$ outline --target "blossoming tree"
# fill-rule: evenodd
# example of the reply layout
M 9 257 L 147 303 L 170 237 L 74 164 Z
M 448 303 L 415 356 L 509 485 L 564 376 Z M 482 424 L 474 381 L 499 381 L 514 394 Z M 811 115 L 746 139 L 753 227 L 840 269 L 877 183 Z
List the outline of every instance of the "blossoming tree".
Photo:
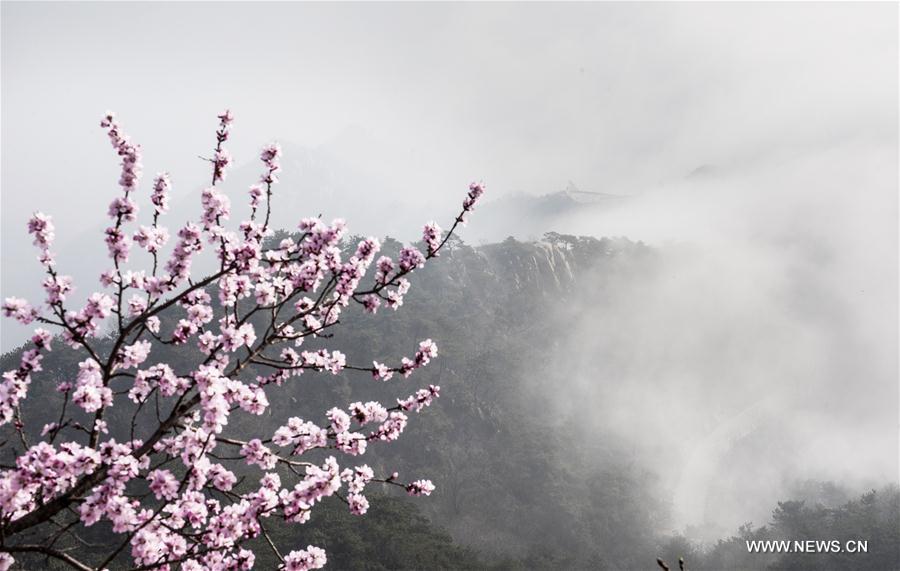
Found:
M 24 324 L 39 323 L 17 369 L 5 372 L 0 383 L 0 421 L 9 435 L 0 447 L 14 447 L 16 462 L 0 471 L 0 571 L 12 567 L 16 555 L 29 552 L 56 559 L 78 569 L 102 569 L 130 554 L 133 569 L 250 569 L 256 557 L 249 543 L 267 546 L 286 570 L 299 571 L 324 567 L 327 555 L 320 547 L 276 546 L 266 528 L 281 522 L 303 524 L 322 497 L 337 496 L 358 516 L 367 513 L 366 486 L 374 481 L 399 487 L 412 496 L 429 495 L 435 488 L 429 480 L 402 481 L 397 473 L 377 474 L 368 465 L 351 463 L 349 457 L 363 456 L 372 443 L 396 441 L 408 423 L 408 415 L 429 406 L 441 390 L 434 384 L 392 404 L 356 402 L 326 411 L 321 419 L 284 418 L 274 434 L 231 434 L 229 420 L 231 413 L 262 414 L 268 408 L 267 389 L 287 383 L 305 371 L 327 372 L 360 371 L 382 381 L 409 375 L 436 357 L 438 347 L 430 340 L 422 341 L 413 355 L 393 363 L 351 364 L 340 351 L 302 349 L 306 339 L 328 339 L 343 310 L 353 303 L 374 314 L 382 305 L 397 310 L 410 286 L 407 276 L 438 254 L 484 192 L 482 184 L 472 183 L 449 232 L 430 222 L 423 230 L 424 253 L 412 246 L 403 248 L 396 260 L 380 255 L 377 238 L 362 239 L 349 259 L 342 257 L 343 220 L 301 219 L 298 234 L 274 244 L 270 218 L 274 185 L 278 182 L 280 146 L 269 144 L 261 151 L 262 177 L 249 190 L 250 217 L 229 230 L 230 199 L 219 187 L 233 161 L 225 148 L 233 118 L 228 110 L 219 116 L 210 187 L 202 192 L 200 217 L 178 229 L 170 255 L 163 251 L 171 235 L 160 221 L 169 208 L 170 177 L 164 172 L 152 181 L 150 221 L 135 228 L 142 150 L 127 137 L 111 112 L 101 122 L 121 160 L 120 194 L 108 207 L 112 222 L 104 236 L 112 266 L 101 275 L 102 291 L 90 294 L 82 307 L 72 308 L 72 279 L 57 272 L 53 252 L 54 227 L 49 217 L 38 212 L 27 222 L 45 272 L 43 304 L 33 305 L 21 298 L 5 298 L 2 312 Z M 54 384 L 63 401 L 56 421 L 37 428 L 28 425 L 22 411 L 32 381 Z M 63 539 L 102 521 L 119 537 L 92 565 L 59 546 Z M 40 378 L 42 358 L 58 342 L 66 343 L 83 355 L 74 378 Z M 153 349 L 165 344 L 197 347 L 190 370 L 178 370 L 163 362 L 146 365 Z M 192 263 L 204 248 L 215 252 L 215 267 L 207 276 L 192 278 Z M 113 407 L 128 409 L 130 432 L 108 418 Z M 139 270 L 128 265 L 134 248 L 145 250 L 146 267 Z M 321 464 L 303 457 L 313 449 L 330 453 Z M 238 483 L 236 462 L 255 472 Z M 135 422 L 140 413 L 153 409 L 152 422 Z

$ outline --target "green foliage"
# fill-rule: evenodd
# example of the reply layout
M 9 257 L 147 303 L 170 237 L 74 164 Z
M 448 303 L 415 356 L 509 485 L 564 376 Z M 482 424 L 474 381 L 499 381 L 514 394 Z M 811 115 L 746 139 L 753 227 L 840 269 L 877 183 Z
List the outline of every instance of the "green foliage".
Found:
M 877 491 L 873 490 L 834 508 L 823 504 L 808 505 L 803 499 L 778 502 L 769 525 L 755 528 L 748 524 L 741 527 L 737 534 L 705 549 L 680 536 L 672 537 L 660 547 L 661 558 L 668 561 L 674 561 L 683 554 L 690 570 L 737 570 L 756 569 L 804 571 L 870 570 L 875 571 L 900 569 L 900 488 L 894 485 Z M 867 540 L 868 553 L 790 553 L 772 554 L 750 553 L 745 543 L 749 540 L 818 540 L 823 541 L 838 540 L 843 544 L 848 541 Z M 833 490 L 833 485 L 822 484 L 823 491 Z

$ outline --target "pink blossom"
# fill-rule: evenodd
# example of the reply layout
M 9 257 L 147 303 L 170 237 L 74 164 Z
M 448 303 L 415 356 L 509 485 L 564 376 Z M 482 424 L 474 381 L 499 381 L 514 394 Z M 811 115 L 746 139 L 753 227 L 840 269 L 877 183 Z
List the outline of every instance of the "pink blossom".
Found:
M 434 399 L 439 396 L 440 386 L 430 385 L 428 389 L 420 389 L 416 394 L 404 399 L 398 399 L 398 404 L 402 410 L 419 412 L 425 407 L 430 406 Z
M 424 266 L 425 258 L 419 250 L 411 246 L 402 249 L 400 253 L 399 266 L 402 272 L 409 272 L 416 268 L 420 268 Z
M 322 498 L 331 496 L 340 489 L 341 484 L 339 467 L 334 457 L 328 457 L 322 467 L 313 465 L 307 467 L 305 477 L 289 491 L 283 490 L 280 497 L 285 517 L 291 520 L 307 518 L 309 510 Z
M 277 143 L 273 142 L 265 146 L 261 151 L 260 158 L 266 165 L 273 165 L 277 164 L 277 159 L 282 155 L 281 146 Z
M 386 408 L 378 402 L 371 401 L 364 404 L 359 402 L 350 404 L 350 412 L 354 419 L 362 426 L 372 422 L 381 422 L 388 418 L 388 412 Z
M 51 217 L 40 212 L 36 212 L 29 220 L 27 226 L 29 233 L 34 235 L 34 244 L 43 249 L 49 248 L 52 244 L 54 237 L 54 227 Z
M 215 464 L 210 467 L 209 473 L 214 487 L 222 491 L 230 491 L 236 483 L 237 479 L 233 472 L 229 471 L 219 464 Z
M 272 470 L 277 464 L 277 457 L 268 448 L 263 445 L 259 439 L 254 439 L 245 444 L 241 449 L 241 454 L 246 460 L 247 464 L 256 464 L 265 470 Z
M 342 433 L 349 430 L 351 421 L 350 416 L 345 412 L 337 408 L 332 408 L 325 414 L 330 421 L 332 430 L 336 433 Z
M 151 316 L 146 319 L 146 323 L 148 330 L 155 334 L 159 334 L 160 325 L 161 323 L 159 318 L 155 316 Z
M 10 297 L 4 300 L 2 308 L 5 317 L 12 317 L 17 321 L 25 325 L 29 324 L 38 316 L 38 312 L 24 299 L 20 298 Z
M 362 492 L 364 487 L 374 478 L 374 471 L 367 465 L 362 465 L 351 469 L 345 469 L 341 475 L 342 480 L 348 483 L 348 490 L 352 493 L 358 493 Z
M 325 566 L 327 560 L 325 551 L 317 547 L 310 545 L 305 550 L 291 551 L 285 558 L 284 571 L 306 571 L 321 568 Z
M 73 402 L 89 413 L 111 405 L 113 397 L 111 389 L 103 385 L 103 381 L 99 366 L 94 360 L 84 360 L 79 365 L 79 372 L 75 382 L 76 388 L 72 398 Z
M 222 337 L 213 333 L 212 331 L 207 331 L 197 337 L 197 346 L 204 354 L 209 355 L 215 350 L 217 346 L 221 343 Z
M 461 213 L 458 219 L 460 222 L 465 223 L 465 213 L 470 212 L 474 209 L 478 201 L 485 191 L 483 183 L 477 182 L 479 183 L 474 182 L 469 185 L 469 191 L 463 203 L 463 213 Z
M 49 351 L 51 350 L 51 344 L 52 334 L 48 331 L 42 328 L 35 329 L 35 330 L 31 340 L 38 349 L 43 349 Z
M 173 251 L 172 256 L 166 266 L 167 270 L 175 282 L 180 281 L 187 278 L 190 272 L 191 264 L 191 256 L 202 249 L 201 234 L 200 228 L 189 222 L 178 233 L 178 240 Z
M 338 374 L 344 367 L 346 363 L 346 358 L 344 354 L 339 351 L 328 352 L 325 348 L 318 351 L 305 351 L 300 354 L 300 363 L 303 367 L 323 371 L 328 371 L 334 374 Z M 321 326 L 316 322 L 315 327 L 310 327 L 310 329 L 317 329 Z
M 127 196 L 115 198 L 110 204 L 108 210 L 108 216 L 114 220 L 120 220 L 131 221 L 135 220 L 138 209 L 137 205 Z
M 262 176 L 260 180 L 265 184 L 270 185 L 278 181 L 277 175 L 280 170 L 280 165 L 278 161 L 282 153 L 280 145 L 276 143 L 271 143 L 263 148 L 260 155 L 260 158 L 266 167 L 266 171 Z
M 292 455 L 299 455 L 314 448 L 321 448 L 327 446 L 327 432 L 323 429 L 313 423 L 304 421 L 297 417 L 293 417 L 288 420 L 287 424 L 278 428 L 275 432 L 272 439 L 273 443 L 281 447 L 293 446 Z
M 428 496 L 434 491 L 435 487 L 433 483 L 429 480 L 417 480 L 406 487 L 408 494 L 412 496 Z
M 428 255 L 433 256 L 438 255 L 438 248 L 440 247 L 441 235 L 441 228 L 436 222 L 428 222 L 423 229 L 423 240 L 427 246 Z
M 425 366 L 429 364 L 432 358 L 437 357 L 437 345 L 430 339 L 421 342 L 413 360 L 406 358 L 402 359 L 399 371 L 404 377 L 408 377 L 414 370 Z
M 228 352 L 233 352 L 243 346 L 251 347 L 257 338 L 252 324 L 246 323 L 237 328 L 229 326 L 222 328 L 222 339 L 223 349 Z
M 214 184 L 225 179 L 226 173 L 226 169 L 232 164 L 232 158 L 229 152 L 224 148 L 216 151 L 213 160 L 215 172 L 213 182 Z
M 232 123 L 234 119 L 234 114 L 229 110 L 227 109 L 217 116 L 220 120 L 222 129 L 223 128 L 227 127 Z
M 408 417 L 404 414 L 400 412 L 391 412 L 388 418 L 370 436 L 371 438 L 386 441 L 393 441 L 398 439 L 407 425 Z
M 130 270 L 121 275 L 121 281 L 124 286 L 139 289 L 143 289 L 146 279 L 147 279 L 145 271 L 132 271 Z
M 154 494 L 157 499 L 173 500 L 177 495 L 179 484 L 177 478 L 168 470 L 162 469 L 158 469 L 148 473 L 147 478 L 150 489 Z
M 54 237 L 54 227 L 51 217 L 37 211 L 29 220 L 27 226 L 28 232 L 34 236 L 34 244 L 40 249 L 41 253 L 39 260 L 42 264 L 48 267 L 52 266 L 54 262 L 53 257 L 49 250 L 52 244 Z
M 143 363 L 148 357 L 151 347 L 150 341 L 143 340 L 135 343 L 129 346 L 124 347 L 121 351 L 118 361 L 120 367 L 126 369 L 136 367 Z
M 362 300 L 364 308 L 368 312 L 373 314 L 377 313 L 377 309 L 381 306 L 381 299 L 377 295 L 373 294 L 369 294 L 364 296 Z
M 154 206 L 157 213 L 166 213 L 169 208 L 169 193 L 171 189 L 171 184 L 168 172 L 164 172 L 158 174 L 154 180 L 153 189 L 151 196 L 151 201 Z
M 392 378 L 393 372 L 390 368 L 383 364 L 373 360 L 373 375 L 376 380 L 388 381 Z
M 409 281 L 403 278 L 399 278 L 397 281 L 398 283 L 396 289 L 387 291 L 387 305 L 392 309 L 396 310 L 403 305 L 403 300 L 404 296 L 408 291 L 410 286 Z
M 394 268 L 394 262 L 390 257 L 382 256 L 376 261 L 376 269 L 375 282 L 379 284 L 384 284 L 388 283 L 389 277 Z
M 347 499 L 351 512 L 355 515 L 363 515 L 368 511 L 369 503 L 366 497 L 360 494 L 348 494 Z
M 134 234 L 133 238 L 134 242 L 151 253 L 156 253 L 169 241 L 169 234 L 167 229 L 161 227 L 151 226 L 140 226 L 139 231 Z
M 122 133 L 113 113 L 108 112 L 101 122 L 101 126 L 106 129 L 112 145 L 122 159 L 121 167 L 122 167 L 119 183 L 125 192 L 126 196 L 135 189 L 140 178 L 142 166 L 140 162 L 140 147 L 131 143 L 128 137 Z
M 48 305 L 55 305 L 65 301 L 68 293 L 72 291 L 72 280 L 71 276 L 51 275 L 44 279 L 42 286 L 47 294 L 46 301 Z
M 364 454 L 367 448 L 367 439 L 365 435 L 357 432 L 341 432 L 336 434 L 335 443 L 337 449 L 351 456 L 356 456 Z
M 255 210 L 259 206 L 260 200 L 264 193 L 263 189 L 260 185 L 256 184 L 257 185 L 251 185 L 249 189 L 250 203 L 251 208 Z
M 131 240 L 122 230 L 117 227 L 110 227 L 105 230 L 106 237 L 105 241 L 108 248 L 109 256 L 118 264 L 127 262 L 131 245 Z
M 137 295 L 133 295 L 128 301 L 128 305 L 129 315 L 133 316 L 137 316 L 143 313 L 147 308 L 147 303 L 146 299 L 142 297 Z
M 227 220 L 230 215 L 231 202 L 229 198 L 214 187 L 204 189 L 201 195 L 201 199 L 203 210 L 202 221 L 204 229 L 208 230 L 214 226 L 218 225 L 221 220 Z
M 276 292 L 272 283 L 265 282 L 261 282 L 256 285 L 255 290 L 256 301 L 259 306 L 266 306 L 273 305 L 276 300 Z
M 104 319 L 109 316 L 114 305 L 114 302 L 111 297 L 105 294 L 95 293 L 89 297 L 87 305 L 84 311 L 87 316 L 102 319 Z
M 199 327 L 212 321 L 214 314 L 212 307 L 202 303 L 197 303 L 189 306 L 187 309 L 187 319 L 194 325 Z

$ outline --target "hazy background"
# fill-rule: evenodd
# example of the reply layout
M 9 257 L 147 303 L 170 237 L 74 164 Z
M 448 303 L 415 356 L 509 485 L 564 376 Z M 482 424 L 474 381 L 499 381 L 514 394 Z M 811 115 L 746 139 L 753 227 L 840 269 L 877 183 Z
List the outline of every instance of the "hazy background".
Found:
M 156 171 L 170 170 L 177 199 L 195 208 L 209 169 L 198 157 L 212 148 L 216 113 L 228 106 L 237 116 L 229 147 L 238 164 L 224 186 L 240 204 L 257 172 L 256 150 L 274 137 L 286 145 L 276 222 L 290 226 L 307 214 L 345 215 L 354 230 L 412 238 L 426 219 L 447 220 L 470 179 L 485 180 L 493 200 L 461 235 L 472 242 L 538 237 L 546 230 L 598 236 L 624 235 L 659 248 L 666 262 L 651 280 L 614 282 L 614 295 L 596 301 L 586 292 L 551 363 L 568 384 L 544 389 L 551 410 L 581 415 L 589 402 L 585 427 L 620 431 L 664 473 L 678 524 L 729 530 L 746 520 L 760 521 L 781 493 L 801 478 L 834 479 L 860 488 L 898 479 L 897 321 L 898 8 L 894 3 L 868 4 L 497 4 L 2 3 L 2 296 L 33 294 L 39 275 L 22 223 L 35 208 L 55 216 L 61 271 L 75 275 L 85 296 L 105 263 L 91 263 L 87 255 L 105 255 L 101 232 L 107 203 L 116 193 L 117 160 L 97 122 L 105 109 L 115 109 L 127 132 L 144 147 L 145 184 Z M 544 212 L 503 224 L 504 213 L 536 197 L 561 191 L 571 179 L 581 189 L 629 198 Z M 2 350 L 21 343 L 23 330 L 4 320 Z M 598 367 L 596 355 L 615 355 Z

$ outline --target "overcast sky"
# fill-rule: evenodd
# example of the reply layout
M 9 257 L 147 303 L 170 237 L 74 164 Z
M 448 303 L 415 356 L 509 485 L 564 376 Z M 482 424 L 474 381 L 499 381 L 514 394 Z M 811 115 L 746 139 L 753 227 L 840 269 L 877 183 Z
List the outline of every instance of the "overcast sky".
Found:
M 896 138 L 896 74 L 896 6 L 889 4 L 551 4 L 27 3 L 2 3 L 2 167 L 4 244 L 24 214 L 36 207 L 53 210 L 64 230 L 75 230 L 90 208 L 103 208 L 114 191 L 116 165 L 96 121 L 107 108 L 117 111 L 127 131 L 144 146 L 146 171 L 171 170 L 177 182 L 200 181 L 206 167 L 195 158 L 208 149 L 215 113 L 227 106 L 238 116 L 232 148 L 238 162 L 251 160 L 259 146 L 275 137 L 310 147 L 345 140 L 351 161 L 373 160 L 413 199 L 454 191 L 471 178 L 485 178 L 496 194 L 516 190 L 538 193 L 561 189 L 569 178 L 585 189 L 630 191 L 686 174 L 701 165 L 744 161 L 792 147 L 829 144 L 842 138 Z

